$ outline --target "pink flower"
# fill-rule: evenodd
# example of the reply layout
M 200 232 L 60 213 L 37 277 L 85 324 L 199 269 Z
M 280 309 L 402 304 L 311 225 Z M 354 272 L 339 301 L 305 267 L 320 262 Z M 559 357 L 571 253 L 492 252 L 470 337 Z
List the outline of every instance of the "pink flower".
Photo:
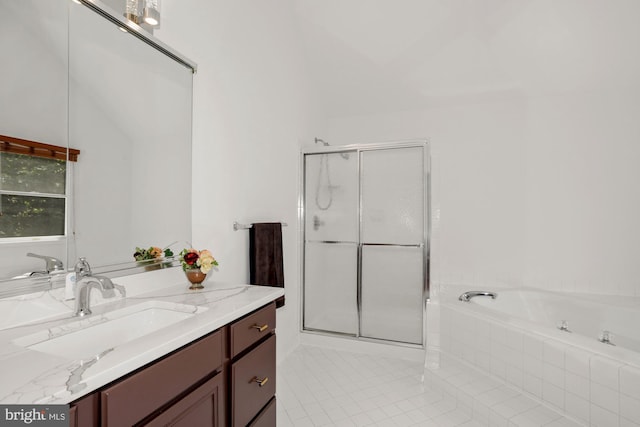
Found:
M 198 268 L 203 273 L 207 274 L 213 267 L 218 266 L 218 263 L 210 251 L 205 249 L 201 251 L 192 248 L 190 249 L 183 249 L 180 253 L 180 258 L 182 265 L 184 271 Z
M 162 256 L 163 255 L 163 251 L 161 248 L 157 247 L 151 247 L 149 252 L 152 257 L 154 258 L 158 258 Z

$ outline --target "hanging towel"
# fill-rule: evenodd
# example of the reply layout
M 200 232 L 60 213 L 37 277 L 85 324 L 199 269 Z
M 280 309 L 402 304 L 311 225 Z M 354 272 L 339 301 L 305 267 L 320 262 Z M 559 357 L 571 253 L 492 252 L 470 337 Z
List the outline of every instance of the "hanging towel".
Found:
M 254 223 L 249 230 L 250 244 L 250 284 L 284 287 L 283 253 L 282 248 L 282 227 L 281 223 Z M 284 306 L 284 295 L 276 300 L 276 308 Z

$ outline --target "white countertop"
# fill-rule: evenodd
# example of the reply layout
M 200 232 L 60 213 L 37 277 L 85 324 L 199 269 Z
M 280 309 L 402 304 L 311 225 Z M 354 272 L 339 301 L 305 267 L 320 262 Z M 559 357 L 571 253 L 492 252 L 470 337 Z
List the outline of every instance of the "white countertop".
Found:
M 64 289 L 58 289 L 10 298 L 0 299 L 0 396 L 1 404 L 62 404 L 69 403 L 177 349 L 284 295 L 283 288 L 222 283 L 206 280 L 204 289 L 195 291 L 187 289 L 189 285 L 180 268 L 173 268 L 114 279 L 115 283 L 124 286 L 127 292 L 126 298 L 101 299 L 99 291 L 92 290 L 92 315 L 82 319 L 87 325 L 100 320 L 102 314 L 149 301 L 160 301 L 198 307 L 207 307 L 206 311 L 124 344 L 107 349 L 99 355 L 83 359 L 66 358 L 36 351 L 14 344 L 13 340 L 44 330 L 50 335 L 59 334 L 66 323 L 77 323 L 79 318 L 72 316 L 73 301 L 64 301 Z

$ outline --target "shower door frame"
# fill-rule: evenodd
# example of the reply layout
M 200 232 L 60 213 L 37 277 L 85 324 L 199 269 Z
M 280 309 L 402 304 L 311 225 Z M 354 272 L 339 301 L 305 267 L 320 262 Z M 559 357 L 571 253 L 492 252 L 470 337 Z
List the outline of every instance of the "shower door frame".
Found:
M 431 183 L 430 142 L 428 138 L 420 139 L 373 143 L 353 144 L 337 146 L 303 147 L 300 153 L 298 211 L 299 246 L 298 251 L 300 255 L 299 282 L 301 286 L 300 299 L 300 332 L 304 333 L 345 338 L 355 340 L 390 344 L 407 347 L 426 349 L 426 317 L 427 303 L 430 297 L 430 250 L 431 228 L 430 214 L 431 200 Z M 379 338 L 366 337 L 361 335 L 362 311 L 362 250 L 363 244 L 361 240 L 363 219 L 362 214 L 362 153 L 369 151 L 381 151 L 404 148 L 423 148 L 423 186 L 424 190 L 423 209 L 423 233 L 421 246 L 423 250 L 422 329 L 422 344 L 415 344 Z M 354 152 L 357 156 L 357 171 L 358 181 L 357 186 L 358 208 L 357 253 L 357 281 L 356 285 L 357 313 L 358 322 L 357 333 L 353 334 L 316 329 L 305 329 L 305 259 L 306 225 L 305 199 L 306 177 L 305 159 L 307 155 L 336 154 Z M 389 245 L 393 246 L 408 246 L 406 245 Z

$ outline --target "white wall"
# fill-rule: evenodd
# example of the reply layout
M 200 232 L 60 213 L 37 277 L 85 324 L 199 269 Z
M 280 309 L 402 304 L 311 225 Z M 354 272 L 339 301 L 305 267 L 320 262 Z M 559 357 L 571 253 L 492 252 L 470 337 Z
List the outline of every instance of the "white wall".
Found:
M 635 222 L 640 206 L 636 167 L 639 111 L 640 31 L 634 20 L 640 4 L 630 0 L 578 3 L 568 0 L 521 1 L 377 1 L 374 8 L 364 0 L 330 0 L 226 1 L 164 0 L 162 27 L 155 35 L 199 63 L 194 89 L 193 245 L 210 248 L 222 263 L 214 279 L 235 282 L 248 281 L 247 232 L 232 232 L 232 222 L 283 221 L 290 224 L 284 231 L 285 275 L 288 305 L 278 313 L 279 358 L 297 343 L 299 287 L 296 218 L 298 147 L 320 136 L 333 144 L 384 141 L 421 137 L 431 138 L 432 166 L 433 279 L 436 284 L 461 283 L 472 285 L 525 285 L 556 289 L 640 295 L 636 243 L 640 234 Z
M 433 280 L 438 284 L 463 283 L 475 288 L 497 285 L 522 285 L 568 291 L 640 295 L 640 227 L 637 220 L 640 213 L 639 169 L 640 107 L 640 31 L 631 17 L 640 13 L 640 3 L 618 0 L 610 2 L 531 1 L 517 2 L 486 1 L 471 22 L 468 13 L 451 7 L 451 14 L 440 13 L 451 26 L 432 26 L 424 37 L 439 35 L 438 45 L 421 39 L 402 46 L 387 62 L 370 66 L 390 72 L 389 84 L 401 87 L 405 94 L 362 107 L 355 91 L 344 95 L 342 106 L 335 106 L 336 100 L 324 100 L 332 111 L 326 140 L 336 143 L 370 142 L 426 136 L 432 141 L 433 191 Z M 385 30 L 403 32 L 400 21 Z M 344 74 L 349 74 L 356 65 L 348 62 Z M 393 66 L 394 61 L 403 61 L 407 68 Z M 373 46 L 365 44 L 362 53 Z
M 309 89 L 289 0 L 270 1 L 246 0 L 234 1 L 164 0 L 162 29 L 156 32 L 156 36 L 199 64 L 194 80 L 193 187 L 193 242 L 196 247 L 210 249 L 221 264 L 213 280 L 248 283 L 248 231 L 233 231 L 233 222 L 279 221 L 289 223 L 283 230 L 286 306 L 278 310 L 278 359 L 282 359 L 298 343 L 299 309 L 297 206 L 299 142 L 313 140 L 314 119 L 320 116 L 311 112 Z

